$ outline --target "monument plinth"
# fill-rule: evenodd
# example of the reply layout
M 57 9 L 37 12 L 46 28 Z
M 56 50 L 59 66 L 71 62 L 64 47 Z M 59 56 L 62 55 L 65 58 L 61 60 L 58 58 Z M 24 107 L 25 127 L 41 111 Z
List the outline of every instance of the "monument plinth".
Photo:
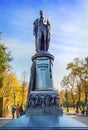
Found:
M 36 53 L 32 58 L 32 61 L 35 62 L 35 72 L 36 70 L 35 75 L 35 85 L 34 90 L 53 90 L 53 83 L 52 70 L 53 66 L 54 56 L 49 53 L 41 52 L 40 53 Z
M 36 52 L 32 57 L 32 63 L 30 79 L 29 90 L 27 104 L 26 110 L 26 114 L 34 113 L 38 114 L 36 113 L 62 113 L 62 111 L 59 105 L 59 97 L 58 93 L 54 90 L 53 83 L 53 74 L 52 69 L 53 71 L 53 66 L 54 56 L 48 52 L 50 40 L 50 24 L 48 20 L 44 18 L 44 15 L 42 11 L 40 11 L 40 18 L 35 20 L 34 23 L 34 28 L 33 30 L 35 37 Z

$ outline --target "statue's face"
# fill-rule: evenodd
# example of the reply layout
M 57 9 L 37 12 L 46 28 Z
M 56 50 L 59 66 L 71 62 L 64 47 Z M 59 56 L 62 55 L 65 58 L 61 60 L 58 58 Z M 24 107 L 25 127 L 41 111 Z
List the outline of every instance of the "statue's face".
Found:
M 43 17 L 44 17 L 44 14 L 42 10 L 40 10 L 40 16 Z

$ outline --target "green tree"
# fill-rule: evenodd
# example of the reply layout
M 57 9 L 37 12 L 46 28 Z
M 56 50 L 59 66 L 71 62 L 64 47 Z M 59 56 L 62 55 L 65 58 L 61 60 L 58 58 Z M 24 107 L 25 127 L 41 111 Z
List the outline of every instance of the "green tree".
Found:
M 0 89 L 3 85 L 3 80 L 5 76 L 5 72 L 10 70 L 11 69 L 11 65 L 9 64 L 12 60 L 13 58 L 11 56 L 11 52 L 7 50 L 9 49 L 3 44 L 0 44 Z

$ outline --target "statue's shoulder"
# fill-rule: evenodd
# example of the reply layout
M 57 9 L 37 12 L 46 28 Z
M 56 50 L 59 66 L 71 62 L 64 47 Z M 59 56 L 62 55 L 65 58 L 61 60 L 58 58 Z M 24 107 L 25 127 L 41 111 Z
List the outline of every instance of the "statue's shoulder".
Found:
M 48 19 L 47 20 L 47 24 L 50 25 L 50 23 Z
M 50 25 L 50 23 L 48 19 L 44 18 L 44 22 L 48 25 Z
M 35 24 L 33 25 L 38 24 L 39 20 L 39 18 L 35 19 L 36 20 L 32 23 Z

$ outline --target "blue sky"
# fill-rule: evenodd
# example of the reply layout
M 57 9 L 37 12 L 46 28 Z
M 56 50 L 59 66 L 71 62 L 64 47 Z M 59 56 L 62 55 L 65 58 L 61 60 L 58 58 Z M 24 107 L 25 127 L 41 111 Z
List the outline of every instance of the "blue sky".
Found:
M 67 64 L 72 61 L 73 61 L 73 59 L 78 57 L 80 58 L 84 58 L 88 56 L 88 5 L 88 1 L 86 0 L 0 0 L 0 31 L 3 32 L 2 38 L 4 43 L 8 47 L 11 52 L 11 53 L 14 58 L 13 62 L 11 63 L 13 67 L 12 71 L 16 74 L 20 81 L 22 78 L 22 74 L 25 70 L 26 74 L 26 78 L 28 82 L 29 81 L 30 73 L 30 68 L 32 63 L 31 58 L 35 53 L 35 40 L 33 34 L 33 22 L 38 16 L 39 18 L 39 11 L 42 9 L 44 12 L 46 18 L 50 21 L 51 25 L 51 41 L 50 45 L 49 52 L 55 56 L 53 71 L 54 83 L 54 87 L 58 89 L 60 89 L 60 83 L 64 76 L 68 74 L 68 72 L 66 69 Z

